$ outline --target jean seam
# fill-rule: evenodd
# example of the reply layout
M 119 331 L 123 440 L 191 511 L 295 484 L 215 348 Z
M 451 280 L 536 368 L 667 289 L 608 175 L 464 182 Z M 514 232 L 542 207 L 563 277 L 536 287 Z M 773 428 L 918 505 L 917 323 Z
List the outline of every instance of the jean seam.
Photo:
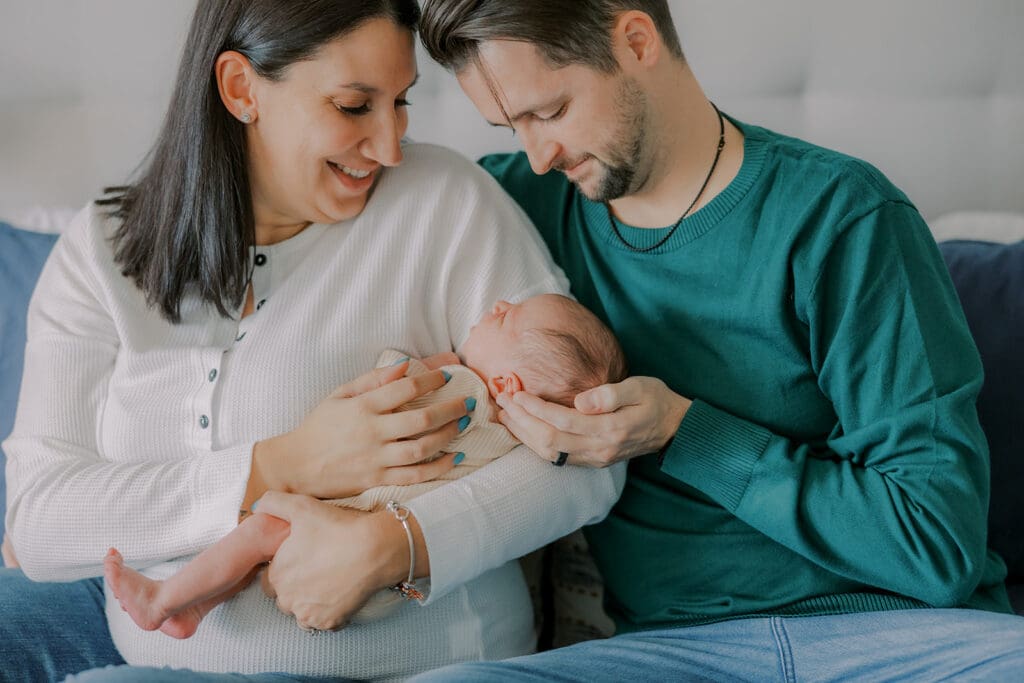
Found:
M 777 616 L 770 619 L 771 630 L 776 643 L 779 660 L 779 666 L 782 679 L 788 683 L 796 683 L 796 679 L 791 646 L 785 627 L 783 620 Z

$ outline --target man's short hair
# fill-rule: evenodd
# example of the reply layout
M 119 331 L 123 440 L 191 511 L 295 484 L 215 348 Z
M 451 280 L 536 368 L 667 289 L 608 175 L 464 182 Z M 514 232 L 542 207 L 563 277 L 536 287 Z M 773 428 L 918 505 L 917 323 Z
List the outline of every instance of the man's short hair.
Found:
M 638 10 L 649 15 L 670 53 L 682 61 L 684 57 L 666 0 L 424 0 L 419 27 L 422 42 L 432 58 L 450 70 L 457 72 L 476 60 L 480 43 L 492 40 L 506 40 L 532 43 L 553 68 L 574 64 L 584 64 L 605 73 L 615 73 L 619 68 L 612 49 L 610 33 L 618 16 L 625 11 Z

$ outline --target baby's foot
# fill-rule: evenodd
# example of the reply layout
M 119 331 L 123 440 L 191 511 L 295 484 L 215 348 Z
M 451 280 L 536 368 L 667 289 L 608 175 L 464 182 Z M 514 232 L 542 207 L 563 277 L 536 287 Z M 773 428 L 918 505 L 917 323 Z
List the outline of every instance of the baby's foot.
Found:
M 150 631 L 160 628 L 167 618 L 161 611 L 157 604 L 157 599 L 161 582 L 153 580 L 124 565 L 123 557 L 116 549 L 111 548 L 104 560 L 104 575 L 122 609 L 127 612 L 140 628 Z
M 159 628 L 160 631 L 169 636 L 179 639 L 183 639 L 191 637 L 196 631 L 204 615 L 199 606 L 191 606 L 166 619 Z

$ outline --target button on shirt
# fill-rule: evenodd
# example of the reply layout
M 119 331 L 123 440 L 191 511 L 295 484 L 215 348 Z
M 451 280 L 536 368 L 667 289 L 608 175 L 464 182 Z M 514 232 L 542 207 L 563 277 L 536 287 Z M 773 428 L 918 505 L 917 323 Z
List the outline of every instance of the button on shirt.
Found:
M 289 239 L 272 245 L 261 245 L 250 250 L 250 257 L 255 267 L 251 269 L 251 283 L 254 301 L 258 302 L 248 316 L 241 318 L 241 307 L 231 319 L 223 320 L 225 336 L 214 346 L 199 350 L 202 366 L 199 375 L 202 379 L 193 408 L 195 419 L 197 445 L 214 450 L 219 447 L 219 417 L 222 413 L 220 385 L 230 376 L 232 361 L 240 347 L 264 340 L 270 334 L 277 332 L 273 327 L 262 325 L 259 312 L 298 266 L 311 253 L 317 240 L 329 226 L 313 224 Z

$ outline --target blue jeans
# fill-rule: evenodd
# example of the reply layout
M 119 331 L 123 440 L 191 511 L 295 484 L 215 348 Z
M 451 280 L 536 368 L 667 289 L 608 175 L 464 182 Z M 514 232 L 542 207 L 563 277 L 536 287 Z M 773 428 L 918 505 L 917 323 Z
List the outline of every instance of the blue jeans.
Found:
M 76 675 L 69 676 L 65 683 L 308 683 L 328 681 L 332 683 L 346 683 L 346 679 L 325 678 L 311 678 L 279 673 L 251 674 L 247 675 L 226 673 L 205 673 L 182 669 L 117 666 L 109 666 L 101 669 L 95 669 Z
M 416 683 L 464 681 L 492 683 L 515 681 L 601 683 L 607 681 L 916 681 L 931 683 L 940 680 L 1002 682 L 1024 681 L 1024 617 L 969 610 L 912 610 L 815 617 L 742 619 L 701 626 L 634 633 L 498 662 L 464 663 L 425 673 L 411 679 Z
M 278 674 L 243 675 L 198 673 L 185 670 L 155 669 L 127 666 L 111 641 L 104 610 L 103 580 L 99 578 L 67 583 L 39 583 L 28 580 L 18 569 L 0 568 L 0 683 L 42 683 L 68 680 L 93 683 L 151 681 L 158 683 L 165 681 L 211 683 L 228 683 L 234 681 L 249 683 L 270 683 L 320 681 L 326 680 Z
M 99 666 L 124 663 L 109 636 L 104 609 L 104 596 L 101 578 L 68 583 L 37 583 L 29 580 L 18 569 L 2 568 L 0 572 L 0 681 L 21 682 L 62 681 L 67 674 Z

